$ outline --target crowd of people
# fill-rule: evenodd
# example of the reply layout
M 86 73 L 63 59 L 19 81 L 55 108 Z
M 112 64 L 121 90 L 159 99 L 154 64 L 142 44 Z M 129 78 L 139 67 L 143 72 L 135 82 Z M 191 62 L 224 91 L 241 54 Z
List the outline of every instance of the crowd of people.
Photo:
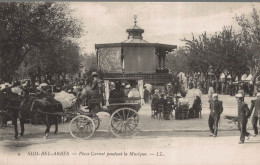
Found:
M 213 82 L 209 84 L 208 91 L 208 96 L 210 113 L 208 120 L 209 129 L 211 133 L 210 136 L 216 137 L 218 133 L 218 124 L 221 115 L 224 109 L 223 106 L 223 102 L 218 99 L 218 94 L 230 94 L 231 96 L 236 95 L 238 106 L 238 128 L 240 132 L 240 144 L 244 143 L 245 137 L 249 137 L 252 135 L 246 130 L 248 119 L 252 114 L 252 123 L 254 131 L 254 136 L 258 135 L 257 123 L 259 118 L 260 110 L 260 93 L 257 93 L 257 99 L 252 100 L 250 108 L 244 101 L 246 94 L 252 95 L 252 84 L 243 82 L 236 84 L 232 87 L 227 83 Z M 100 79 L 98 73 L 94 72 L 91 75 L 91 81 L 82 79 L 78 81 L 69 82 L 68 80 L 61 81 L 56 83 L 43 81 L 43 82 L 36 81 L 34 85 L 29 80 L 21 81 L 14 79 L 11 84 L 6 82 L 0 84 L 0 90 L 8 89 L 13 92 L 23 96 L 27 96 L 31 93 L 49 93 L 58 92 L 62 90 L 73 94 L 82 100 L 88 100 L 97 92 Z M 173 110 L 175 110 L 175 116 L 177 111 L 181 111 L 184 107 L 188 107 L 189 116 L 191 119 L 195 111 L 202 111 L 201 100 L 201 95 L 195 93 L 193 103 L 190 107 L 190 101 L 186 97 L 186 92 L 177 92 L 176 88 L 174 88 L 171 82 L 162 90 L 157 89 L 146 83 L 143 87 L 143 95 L 145 103 L 150 103 L 155 112 L 152 117 L 156 116 L 160 113 L 159 106 L 163 107 L 164 111 L 163 118 L 166 120 L 170 120 L 170 116 L 173 116 Z M 113 103 L 125 102 L 124 98 L 140 98 L 141 96 L 140 90 L 136 81 L 116 81 L 114 82 L 110 82 L 109 89 L 110 104 Z M 190 84 L 189 88 L 193 89 L 198 87 Z
M 40 93 L 38 92 L 50 93 L 63 91 L 74 94 L 76 96 L 82 101 L 90 100 L 91 97 L 96 93 L 97 93 L 98 87 L 99 82 L 102 82 L 97 72 L 93 72 L 89 78 L 85 79 L 78 79 L 70 81 L 66 79 L 67 80 L 53 81 L 46 81 L 44 80 L 41 82 L 37 80 L 33 85 L 29 79 L 25 80 L 21 80 L 15 79 L 10 83 L 5 82 L 0 83 L 0 90 L 7 88 L 11 90 L 15 89 L 15 91 L 11 91 L 23 96 L 28 95 L 32 93 Z M 133 81 L 129 80 L 130 81 L 120 81 L 110 82 L 109 86 L 110 92 L 110 98 L 121 98 L 125 97 L 132 98 L 141 98 L 138 86 L 137 81 Z M 148 102 L 150 98 L 151 88 L 149 84 L 147 84 L 143 87 L 144 89 L 144 94 L 143 98 L 145 102 Z
M 187 118 L 194 118 L 195 114 L 193 113 L 198 112 L 200 115 L 201 113 L 202 108 L 201 103 L 201 95 L 198 93 L 194 93 L 193 97 L 193 103 L 190 107 L 190 103 L 189 99 L 186 98 L 186 92 L 179 93 L 171 95 L 172 92 L 169 91 L 170 88 L 166 88 L 167 90 L 163 92 L 157 89 L 156 88 L 154 94 L 152 94 L 151 107 L 155 112 L 152 117 L 154 117 L 161 113 L 159 110 L 159 106 L 163 105 L 164 112 L 166 112 L 166 115 L 163 116 L 165 120 L 170 120 L 170 115 L 173 116 L 173 110 L 175 110 L 175 119 L 179 119 L 178 114 L 181 114 L 184 109 L 187 109 Z M 167 86 L 169 85 L 168 83 Z
M 253 81 L 244 81 L 234 82 L 228 81 L 230 82 L 224 82 L 215 80 L 210 83 L 207 82 L 209 81 L 196 81 L 196 82 L 191 80 L 188 85 L 189 90 L 190 89 L 195 88 L 200 88 L 205 95 L 209 87 L 213 87 L 214 91 L 218 94 L 234 96 L 240 89 L 241 88 L 243 88 L 246 94 L 247 93 L 249 96 L 253 96 L 254 94 L 254 86 L 252 82 Z

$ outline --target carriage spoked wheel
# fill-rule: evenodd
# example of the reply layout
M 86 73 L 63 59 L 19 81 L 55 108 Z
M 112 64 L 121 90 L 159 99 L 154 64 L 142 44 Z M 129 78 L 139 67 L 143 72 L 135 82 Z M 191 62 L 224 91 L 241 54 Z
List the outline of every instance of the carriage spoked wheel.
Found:
M 139 131 L 140 133 L 139 124 L 139 117 L 138 113 L 134 109 L 125 107 L 127 108 L 121 108 L 117 110 L 111 115 L 110 120 L 110 129 L 113 134 L 118 137 L 128 137 L 136 135 Z
M 99 128 L 100 124 L 100 120 L 98 116 L 96 115 L 94 115 L 90 118 L 94 121 L 95 127 L 95 131 Z
M 89 117 L 84 115 L 79 115 L 75 117 L 71 120 L 69 127 L 70 134 L 75 138 L 80 139 L 89 139 L 94 134 L 95 130 L 95 124 L 93 120 Z

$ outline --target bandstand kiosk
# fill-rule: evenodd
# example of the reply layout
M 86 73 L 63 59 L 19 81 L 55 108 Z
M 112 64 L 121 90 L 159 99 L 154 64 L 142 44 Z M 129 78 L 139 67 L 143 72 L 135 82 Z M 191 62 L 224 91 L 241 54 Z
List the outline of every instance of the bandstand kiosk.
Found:
M 168 54 L 178 47 L 177 46 L 157 43 L 149 43 L 143 39 L 142 35 L 144 32 L 144 30 L 137 26 L 136 15 L 135 17 L 134 26 L 126 30 L 128 34 L 128 38 L 123 42 L 119 43 L 95 44 L 98 68 L 105 72 L 104 77 L 116 77 L 142 77 L 145 83 L 147 83 L 158 86 L 162 85 L 162 86 L 171 81 L 172 77 L 169 73 L 169 69 L 165 65 L 165 60 Z

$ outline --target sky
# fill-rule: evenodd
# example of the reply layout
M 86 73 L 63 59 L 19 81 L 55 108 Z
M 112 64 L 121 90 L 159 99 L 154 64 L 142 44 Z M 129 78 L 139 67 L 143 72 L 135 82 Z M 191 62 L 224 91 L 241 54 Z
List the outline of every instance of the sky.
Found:
M 181 2 L 75 2 L 70 2 L 69 4 L 74 14 L 83 24 L 84 31 L 80 39 L 76 40 L 79 43 L 83 53 L 90 53 L 95 52 L 95 44 L 108 43 L 119 43 L 125 41 L 127 38 L 126 30 L 134 25 L 134 15 L 137 15 L 137 25 L 143 29 L 144 29 L 143 39 L 151 43 L 157 43 L 170 44 L 179 46 L 183 46 L 186 44 L 180 39 L 191 39 L 193 33 L 196 37 L 206 31 L 209 35 L 222 30 L 223 26 L 233 26 L 236 31 L 238 31 L 239 27 L 233 17 L 243 14 L 249 17 L 253 7 L 260 11 L 260 3 L 252 3 L 242 2 L 238 3 L 234 2 L 227 3 L 221 2 L 187 2 L 189 3 Z

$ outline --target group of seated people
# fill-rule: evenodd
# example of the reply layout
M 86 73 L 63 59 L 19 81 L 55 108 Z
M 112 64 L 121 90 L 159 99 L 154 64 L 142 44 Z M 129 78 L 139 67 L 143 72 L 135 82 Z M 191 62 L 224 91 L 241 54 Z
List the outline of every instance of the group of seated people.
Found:
M 159 110 L 159 105 L 162 105 L 164 109 L 164 113 L 163 115 L 164 119 L 169 120 L 170 118 L 170 114 L 172 117 L 172 111 L 175 110 L 175 115 L 178 115 L 182 113 L 182 111 L 187 110 L 188 118 L 192 118 L 195 117 L 195 112 L 201 111 L 202 110 L 201 105 L 201 99 L 197 94 L 195 97 L 192 107 L 189 108 L 189 101 L 186 97 L 186 93 L 178 94 L 177 93 L 176 99 L 176 103 L 175 105 L 173 99 L 170 101 L 166 99 L 164 94 L 159 94 L 158 90 L 153 96 L 152 103 L 152 108 L 154 108 L 154 112 L 155 111 L 153 115 L 156 116 L 160 113 L 161 113 Z M 175 118 L 178 118 L 178 116 L 175 116 Z M 173 97 L 168 97 L 171 98 Z
M 136 87 L 136 83 L 132 82 L 131 82 L 127 85 L 122 84 L 122 82 L 120 81 L 116 81 L 115 83 L 113 82 L 110 83 L 110 92 L 109 96 L 110 100 L 110 104 L 113 103 L 123 103 L 127 100 L 124 99 L 125 97 L 130 98 L 140 98 L 140 93 L 137 89 Z
M 201 103 L 201 99 L 199 95 L 195 95 L 195 97 L 192 107 L 189 107 L 189 101 L 186 97 L 186 94 L 184 93 L 182 93 L 180 98 L 178 100 L 178 108 L 177 110 L 181 111 L 182 109 L 186 109 L 190 110 L 188 112 L 189 117 L 188 115 L 189 118 L 193 118 L 195 114 L 194 113 L 198 111 L 201 111 L 202 110 Z
M 154 114 L 152 114 L 152 117 L 158 116 L 161 113 L 162 113 L 162 117 L 166 120 L 170 120 L 170 115 L 172 115 L 172 111 L 173 109 L 174 103 L 173 99 L 167 100 L 164 93 L 159 94 L 159 90 L 157 89 L 156 89 L 154 94 L 153 95 L 152 102 L 152 106 L 151 104 L 153 111 L 154 109 Z M 163 112 L 160 111 L 162 110 L 161 107 L 162 109 L 163 107 Z

